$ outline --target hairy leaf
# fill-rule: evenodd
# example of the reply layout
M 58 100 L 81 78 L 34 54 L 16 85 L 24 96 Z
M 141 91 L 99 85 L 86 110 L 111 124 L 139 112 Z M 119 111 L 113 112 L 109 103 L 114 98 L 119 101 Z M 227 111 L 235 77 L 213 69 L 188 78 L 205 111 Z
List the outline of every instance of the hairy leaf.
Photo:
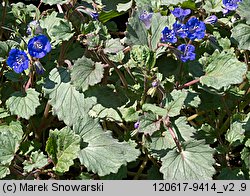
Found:
M 243 24 L 239 24 L 237 25 L 232 29 L 232 33 L 231 37 L 235 39 L 238 42 L 239 46 L 238 44 L 239 49 L 246 50 L 250 50 L 250 25 Z
M 240 2 L 238 7 L 237 10 L 236 10 L 238 14 L 242 17 L 246 19 L 247 24 L 250 24 L 250 15 L 249 10 L 250 4 L 250 0 L 242 0 L 244 1 Z
M 219 90 L 224 87 L 228 87 L 230 85 L 234 84 L 238 84 L 242 82 L 244 74 L 246 74 L 247 70 L 247 66 L 246 64 L 241 62 L 231 53 L 227 53 L 224 51 L 217 55 L 216 55 L 206 69 L 206 75 L 202 76 L 200 80 L 202 84 L 212 87 L 218 90 Z
M 45 165 L 49 163 L 48 162 L 47 157 L 41 152 L 36 151 L 31 153 L 30 160 L 26 160 L 23 162 L 24 168 L 23 166 L 24 171 L 29 172 L 30 172 L 34 169 L 41 168 L 45 166 Z
M 39 93 L 35 91 L 35 89 L 30 88 L 26 90 L 26 93 L 20 91 L 14 92 L 16 93 L 11 94 L 11 96 L 6 102 L 6 104 L 11 113 L 12 114 L 17 115 L 28 120 L 29 118 L 35 114 L 36 114 L 36 108 L 40 105 L 39 98 Z
M 215 173 L 215 169 L 213 168 L 213 164 L 215 161 L 213 158 L 214 151 L 209 146 L 204 144 L 204 141 L 190 141 L 182 144 L 182 152 L 178 152 L 176 148 L 168 152 L 166 156 L 162 158 L 162 166 L 159 171 L 162 172 L 165 180 L 207 180 L 212 179 L 212 177 Z
M 76 60 L 73 66 L 71 73 L 71 80 L 76 88 L 81 90 L 84 91 L 88 89 L 88 86 L 92 86 L 100 82 L 103 76 L 104 69 L 102 64 L 98 62 L 94 62 L 90 59 L 89 59 L 84 56 L 83 57 Z
M 126 165 L 127 163 L 135 160 L 140 154 L 139 150 L 135 149 L 135 146 L 126 142 L 119 142 L 111 136 L 111 131 L 104 131 L 99 124 L 98 119 L 95 120 L 85 115 L 85 117 L 81 119 L 73 126 L 73 130 L 82 138 L 81 144 L 82 148 L 78 156 L 81 162 L 88 170 L 99 174 L 97 175 L 103 176 L 107 175 L 111 173 L 117 173 L 119 169 L 122 165 Z
M 55 164 L 55 171 L 62 173 L 68 171 L 70 166 L 74 164 L 74 159 L 76 159 L 80 149 L 80 137 L 67 127 L 64 128 L 60 130 L 55 129 L 54 131 L 50 130 L 49 138 L 48 139 L 46 145 L 46 151 L 52 159 Z
M 94 103 L 93 101 L 86 101 L 83 94 L 78 92 L 73 85 L 70 84 L 70 77 L 69 73 L 66 69 L 62 68 L 54 68 L 50 73 L 50 74 L 45 83 L 44 88 L 45 93 L 49 95 L 49 102 L 53 107 L 53 114 L 56 114 L 60 120 L 62 120 L 68 125 L 72 125 L 75 121 L 76 123 L 77 119 L 87 114 L 87 113 Z

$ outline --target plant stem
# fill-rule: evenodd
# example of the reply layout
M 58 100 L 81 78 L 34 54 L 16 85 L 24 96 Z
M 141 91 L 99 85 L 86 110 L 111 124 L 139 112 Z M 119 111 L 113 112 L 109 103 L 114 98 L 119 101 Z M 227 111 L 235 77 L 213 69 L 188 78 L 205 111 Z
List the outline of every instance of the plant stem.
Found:
M 8 0 L 6 0 L 2 3 L 4 4 L 3 7 L 4 5 L 1 19 L 0 30 L 0 40 L 2 40 L 3 34 L 3 30 L 2 26 L 4 26 L 6 15 L 7 1 Z
M 196 83 L 200 82 L 200 78 L 193 80 L 181 86 L 177 87 L 178 90 L 180 90 L 184 88 L 188 87 Z
M 137 180 L 140 176 L 142 173 L 142 172 L 144 169 L 147 163 L 149 158 L 147 157 L 149 156 L 146 156 L 143 161 L 142 164 L 141 164 L 139 169 L 133 179 L 133 180 Z
M 169 126 L 167 127 L 173 139 L 176 144 L 177 148 L 180 154 L 182 152 L 182 148 L 180 143 L 173 130 L 171 126 Z

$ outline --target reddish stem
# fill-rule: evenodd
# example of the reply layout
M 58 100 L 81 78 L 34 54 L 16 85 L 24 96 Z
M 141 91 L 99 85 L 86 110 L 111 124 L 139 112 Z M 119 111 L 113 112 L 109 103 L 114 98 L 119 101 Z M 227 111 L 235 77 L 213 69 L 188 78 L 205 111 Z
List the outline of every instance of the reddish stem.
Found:
M 200 80 L 200 78 L 193 80 L 183 85 L 178 87 L 177 89 L 181 90 L 182 89 L 190 86 L 194 84 L 199 82 Z

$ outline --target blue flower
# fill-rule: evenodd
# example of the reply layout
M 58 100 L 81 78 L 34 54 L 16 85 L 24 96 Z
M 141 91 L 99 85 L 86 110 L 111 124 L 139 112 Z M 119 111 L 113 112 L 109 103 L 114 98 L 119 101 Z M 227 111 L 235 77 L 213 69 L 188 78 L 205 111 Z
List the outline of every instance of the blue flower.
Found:
M 182 62 L 187 62 L 189 60 L 194 60 L 196 56 L 195 52 L 193 51 L 195 51 L 195 47 L 193 45 L 189 44 L 188 45 L 182 44 L 183 45 L 179 45 L 177 48 L 181 53 L 179 58 L 180 58 Z
M 153 86 L 151 87 L 155 87 L 154 88 L 158 86 L 158 82 L 157 81 L 153 81 L 151 85 Z
M 28 26 L 26 33 L 29 35 L 33 34 L 32 33 L 33 30 L 34 32 L 34 34 L 41 34 L 43 31 L 40 25 L 39 21 L 35 20 L 33 21 L 32 21 L 28 24 L 27 28 Z
M 204 22 L 207 24 L 215 24 L 218 20 L 217 16 L 213 15 L 209 16 L 208 18 L 206 18 Z
M 143 12 L 139 17 L 139 18 L 145 25 L 147 30 L 148 29 L 149 29 L 151 25 L 151 21 L 153 14 L 154 13 L 148 13 L 147 11 L 143 11 Z
M 100 15 L 96 12 L 90 12 L 90 16 L 95 20 L 98 20 L 99 16 Z
M 225 6 L 225 10 L 231 10 L 229 11 L 236 10 L 238 7 L 238 3 L 243 1 L 241 0 L 223 0 L 223 5 Z
M 175 32 L 172 30 L 171 30 L 167 27 L 166 26 L 162 32 L 162 34 L 161 41 L 163 42 L 176 43 L 177 41 L 177 37 L 176 39 Z
M 172 11 L 171 12 L 175 17 L 181 21 L 183 21 L 185 17 L 191 13 L 191 10 L 189 9 L 176 8 Z
M 51 45 L 48 38 L 44 35 L 38 35 L 29 40 L 28 45 L 28 49 L 29 53 L 32 57 L 39 58 L 43 58 L 45 55 L 51 51 Z
M 41 63 L 39 61 L 35 61 L 33 64 L 35 66 L 35 70 L 37 74 L 42 75 L 43 74 L 45 70 Z
M 176 35 L 182 38 L 186 38 L 188 34 L 188 33 L 187 29 L 188 30 L 185 24 L 179 23 L 180 22 L 175 22 L 173 25 L 173 29 Z
M 16 73 L 20 73 L 27 69 L 28 69 L 29 65 L 29 59 L 27 55 L 24 51 L 17 49 L 11 49 L 9 53 L 8 60 L 7 58 L 7 63 Z
M 134 128 L 137 129 L 139 128 L 140 124 L 140 122 L 138 121 L 134 124 Z
M 188 32 L 188 33 L 187 37 L 192 40 L 197 39 L 195 38 L 200 39 L 204 38 L 205 34 L 206 27 L 204 22 L 198 20 L 197 18 L 193 17 L 191 18 L 187 21 L 186 25 Z

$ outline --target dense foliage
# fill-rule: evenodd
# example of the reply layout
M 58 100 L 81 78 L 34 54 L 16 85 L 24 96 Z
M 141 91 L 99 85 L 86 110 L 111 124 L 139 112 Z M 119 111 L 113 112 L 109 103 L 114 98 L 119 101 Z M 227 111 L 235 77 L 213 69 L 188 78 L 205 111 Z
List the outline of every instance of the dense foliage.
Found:
M 163 179 L 172 180 L 211 179 L 250 179 L 250 62 L 249 58 L 250 42 L 250 16 L 249 12 L 250 0 L 116 0 L 50 0 L 13 2 L 9 0 L 3 0 L 0 6 L 0 65 L 0 179 Z

